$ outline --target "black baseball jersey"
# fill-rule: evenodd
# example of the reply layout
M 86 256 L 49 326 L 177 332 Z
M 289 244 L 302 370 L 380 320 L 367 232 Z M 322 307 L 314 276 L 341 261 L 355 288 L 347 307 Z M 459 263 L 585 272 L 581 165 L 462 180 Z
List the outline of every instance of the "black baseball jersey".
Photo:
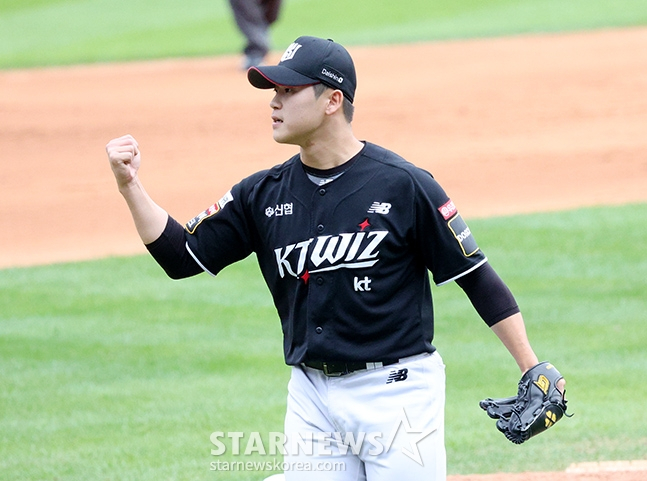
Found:
M 310 180 L 298 155 L 283 164 L 250 176 L 236 185 L 217 203 L 187 223 L 185 235 L 189 251 L 204 270 L 214 275 L 228 265 L 256 253 L 263 276 L 270 290 L 282 324 L 285 360 L 290 366 L 306 361 L 345 361 L 376 362 L 385 359 L 396 359 L 434 350 L 432 343 L 434 318 L 428 269 L 437 284 L 449 282 L 479 267 L 486 259 L 451 200 L 430 174 L 389 151 L 373 144 L 367 143 L 344 174 L 323 185 L 317 185 Z

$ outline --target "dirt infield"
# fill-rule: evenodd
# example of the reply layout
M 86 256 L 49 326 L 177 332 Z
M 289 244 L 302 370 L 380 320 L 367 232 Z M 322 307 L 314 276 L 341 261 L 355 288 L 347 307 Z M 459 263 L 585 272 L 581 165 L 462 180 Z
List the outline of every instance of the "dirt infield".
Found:
M 588 33 L 352 49 L 359 75 L 355 129 L 358 136 L 389 147 L 434 173 L 466 218 L 599 204 L 616 204 L 647 199 L 647 28 Z M 122 200 L 116 191 L 103 149 L 108 139 L 130 132 L 138 138 L 144 155 L 141 176 L 155 199 L 182 222 L 209 206 L 244 175 L 281 162 L 293 153 L 292 147 L 275 145 L 271 138 L 269 92 L 252 89 L 239 69 L 239 57 L 214 58 L 0 72 L 0 151 L 2 158 L 0 221 L 0 267 L 144 252 Z
M 620 462 L 582 463 L 572 465 L 565 472 L 535 473 L 526 472 L 522 473 L 500 473 L 484 475 L 449 476 L 447 481 L 613 481 L 645 481 L 647 477 L 647 461 Z
M 647 201 L 647 28 L 621 30 L 372 48 L 353 48 L 359 77 L 355 131 L 358 136 L 389 148 L 432 172 L 450 194 L 465 218 L 562 209 L 571 207 Z M 0 268 L 144 252 L 123 202 L 116 190 L 103 148 L 109 139 L 129 132 L 139 140 L 143 155 L 142 178 L 152 196 L 182 222 L 210 205 L 243 176 L 278 163 L 291 156 L 295 149 L 272 143 L 268 92 L 252 89 L 239 69 L 239 57 L 226 57 L 0 72 L 0 153 L 2 160 L 0 219 Z M 575 481 L 647 479 L 647 471 L 610 471 L 599 467 L 598 471 L 510 475 L 509 481 L 537 479 Z M 481 476 L 454 476 L 453 481 L 487 481 L 504 479 L 504 474 Z

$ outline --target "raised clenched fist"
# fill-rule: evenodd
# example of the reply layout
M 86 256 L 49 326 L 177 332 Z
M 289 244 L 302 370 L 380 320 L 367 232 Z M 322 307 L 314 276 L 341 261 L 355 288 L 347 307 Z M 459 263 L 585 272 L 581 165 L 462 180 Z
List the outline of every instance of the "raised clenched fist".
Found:
M 106 145 L 106 150 L 112 170 L 119 187 L 127 186 L 136 176 L 140 166 L 141 161 L 141 157 L 137 141 L 130 135 L 126 135 L 112 140 Z

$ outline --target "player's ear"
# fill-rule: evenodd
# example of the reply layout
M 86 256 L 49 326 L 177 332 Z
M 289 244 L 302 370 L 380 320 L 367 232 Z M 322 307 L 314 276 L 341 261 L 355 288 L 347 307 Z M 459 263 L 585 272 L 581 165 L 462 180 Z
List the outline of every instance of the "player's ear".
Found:
M 343 93 L 339 90 L 333 90 L 331 89 L 328 95 L 328 99 L 326 109 L 327 114 L 331 115 L 343 108 L 343 98 L 344 100 Z

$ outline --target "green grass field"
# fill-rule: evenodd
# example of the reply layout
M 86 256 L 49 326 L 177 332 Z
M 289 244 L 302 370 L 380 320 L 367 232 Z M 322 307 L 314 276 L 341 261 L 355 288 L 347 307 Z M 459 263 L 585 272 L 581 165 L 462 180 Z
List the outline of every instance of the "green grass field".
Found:
M 227 0 L 185 0 L 181 2 L 170 0 L 0 0 L 0 68 L 7 68 L 183 56 L 207 56 L 240 51 L 243 41 L 234 24 Z M 274 44 L 281 50 L 299 35 L 308 34 L 330 37 L 346 45 L 406 42 L 455 38 L 491 36 L 639 25 L 647 24 L 647 2 L 640 0 L 466 0 L 447 2 L 432 2 L 428 0 L 407 0 L 400 2 L 389 0 L 285 0 L 280 19 L 273 28 Z
M 260 480 L 270 472 L 210 472 L 212 431 L 273 432 L 282 430 L 288 368 L 283 364 L 279 322 L 253 258 L 229 267 L 215 280 L 205 275 L 179 282 L 170 281 L 150 257 L 132 257 L 0 271 L 0 480 Z M 562 469 L 572 462 L 647 458 L 647 423 L 644 418 L 647 370 L 647 345 L 645 280 L 647 276 L 647 242 L 641 233 L 647 223 L 647 204 L 470 221 L 470 226 L 491 261 L 516 294 L 525 315 L 533 344 L 540 357 L 553 361 L 567 377 L 570 407 L 575 416 L 520 447 L 508 443 L 476 404 L 484 396 L 513 395 L 518 373 L 511 358 L 474 312 L 464 295 L 453 285 L 433 290 L 437 303 L 437 344 L 446 361 L 448 377 L 447 442 L 450 473 Z M 205 56 L 238 52 L 242 43 L 225 1 L 0 0 L 0 65 L 1 69 L 181 56 Z M 287 0 L 279 23 L 273 29 L 274 43 L 281 48 L 300 34 L 326 35 L 346 44 L 371 44 L 561 31 L 647 24 L 647 3 L 643 0 L 463 0 L 452 2 L 407 1 Z M 258 454 L 244 460 L 267 460 Z M 231 455 L 217 459 L 239 460 Z
M 261 472 L 210 472 L 212 460 L 242 460 L 231 455 L 212 457 L 211 432 L 278 432 L 282 429 L 288 368 L 283 364 L 279 323 L 253 258 L 230 267 L 215 279 L 205 275 L 182 281 L 170 281 L 150 257 L 142 256 L 0 271 L 0 470 L 3 479 L 28 480 L 117 479 L 122 480 L 199 479 L 261 480 Z M 647 204 L 471 221 L 470 226 L 493 264 L 513 289 L 523 310 L 533 344 L 540 357 L 553 361 L 568 378 L 569 405 L 575 416 L 520 447 L 507 442 L 476 404 L 482 397 L 513 395 L 518 374 L 512 359 L 475 313 L 457 285 L 436 288 L 437 346 L 446 360 L 448 377 L 447 442 L 450 473 L 562 469 L 577 461 L 641 459 L 647 455 L 647 434 L 644 416 L 647 366 L 644 281 L 647 276 L 647 240 L 631 235 L 633 226 L 647 224 Z M 241 459 L 267 461 L 277 457 L 249 456 Z

